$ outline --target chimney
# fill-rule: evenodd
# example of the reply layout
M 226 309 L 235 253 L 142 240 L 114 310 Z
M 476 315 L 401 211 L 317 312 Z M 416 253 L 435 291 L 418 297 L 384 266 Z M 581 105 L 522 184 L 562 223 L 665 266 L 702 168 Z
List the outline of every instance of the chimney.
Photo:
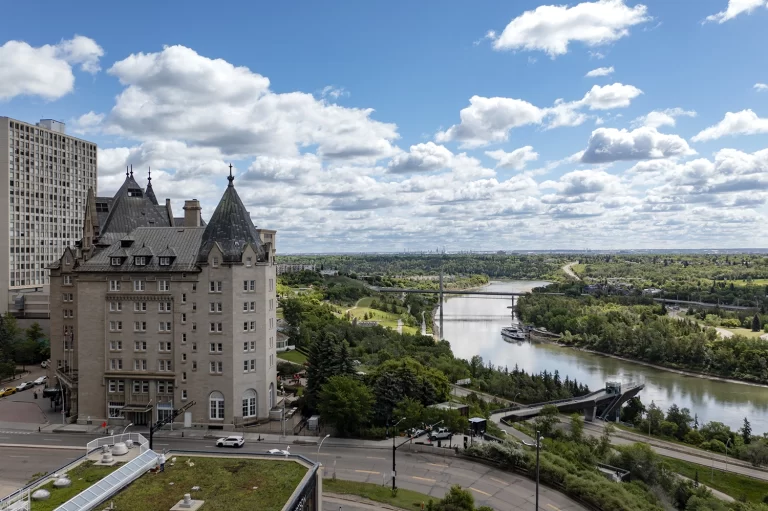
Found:
M 184 212 L 184 227 L 201 227 L 201 207 L 199 202 L 196 198 L 191 200 L 186 200 L 183 208 Z

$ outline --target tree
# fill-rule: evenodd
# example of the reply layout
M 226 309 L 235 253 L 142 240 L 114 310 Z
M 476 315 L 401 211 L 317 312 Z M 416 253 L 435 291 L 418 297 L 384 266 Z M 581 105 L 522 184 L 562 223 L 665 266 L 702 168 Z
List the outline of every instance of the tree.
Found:
M 466 490 L 462 489 L 460 485 L 453 485 L 445 497 L 434 506 L 435 511 L 475 511 L 473 494 Z
M 672 423 L 676 425 L 675 431 L 673 434 L 665 433 L 669 436 L 675 436 L 679 439 L 684 438 L 687 433 L 691 430 L 691 424 L 694 420 L 690 414 L 690 410 L 686 408 L 681 409 L 673 403 L 668 410 L 666 418 L 667 422 Z M 667 427 L 667 431 L 671 428 Z
M 323 331 L 320 337 L 310 344 L 307 373 L 307 404 L 312 411 L 317 405 L 321 387 L 333 376 L 353 374 L 354 370 L 352 366 L 346 341 L 337 337 L 334 333 Z
M 632 397 L 625 404 L 621 411 L 620 417 L 622 422 L 636 424 L 642 415 L 646 410 L 639 397 Z
M 760 319 L 758 314 L 755 314 L 752 321 L 752 331 L 755 332 L 759 332 L 761 329 Z
M 559 423 L 559 419 L 558 417 L 559 411 L 557 407 L 553 405 L 545 405 L 542 409 L 539 416 L 534 419 L 534 423 L 536 430 L 538 430 L 541 435 L 545 436 L 549 436 L 553 433 L 555 424 Z
M 364 384 L 351 376 L 340 375 L 330 377 L 327 382 L 322 385 L 318 409 L 324 420 L 333 425 L 340 437 L 359 432 L 360 428 L 369 422 L 371 417 L 374 398 L 370 389 Z
M 584 426 L 584 420 L 582 416 L 577 413 L 572 414 L 570 419 L 571 439 L 576 442 L 581 442 L 583 438 Z
M 422 403 L 419 401 L 410 397 L 406 397 L 402 400 L 401 400 L 393 410 L 392 415 L 392 419 L 396 422 L 400 420 L 400 418 L 406 418 L 401 424 L 403 429 L 408 429 L 416 427 L 421 427 L 424 419 L 424 413 L 425 409 Z M 397 433 L 393 432 L 393 436 Z
M 745 416 L 743 425 L 740 431 L 741 431 L 742 437 L 744 441 L 744 444 L 751 444 L 751 438 L 752 434 L 751 425 L 747 418 Z

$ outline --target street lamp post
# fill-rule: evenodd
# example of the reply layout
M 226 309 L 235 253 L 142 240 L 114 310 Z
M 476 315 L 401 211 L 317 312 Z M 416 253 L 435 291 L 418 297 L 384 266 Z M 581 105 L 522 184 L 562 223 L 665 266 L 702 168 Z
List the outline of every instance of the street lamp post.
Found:
M 323 443 L 326 439 L 330 437 L 330 434 L 327 434 L 321 441 L 318 446 L 317 450 L 317 454 L 318 462 L 320 462 L 319 456 L 320 448 L 321 448 Z
M 536 434 L 536 444 L 531 444 L 524 442 L 526 446 L 536 447 L 536 487 L 535 506 L 535 510 L 538 511 L 539 509 L 539 491 L 540 457 L 540 453 L 541 443 L 543 440 L 543 435 L 542 437 L 537 429 Z
M 727 473 L 728 469 L 728 446 L 731 440 L 729 437 L 725 445 L 725 456 L 726 454 L 725 461 L 725 470 Z
M 128 428 L 134 425 L 133 423 L 130 423 L 126 426 L 125 427 L 122 433 L 123 434 L 125 434 Z
M 393 448 L 392 483 L 392 490 L 394 491 L 396 488 L 396 461 L 395 457 L 397 448 L 395 444 L 396 428 L 402 421 L 407 418 L 403 417 L 398 422 L 394 424 L 392 428 Z

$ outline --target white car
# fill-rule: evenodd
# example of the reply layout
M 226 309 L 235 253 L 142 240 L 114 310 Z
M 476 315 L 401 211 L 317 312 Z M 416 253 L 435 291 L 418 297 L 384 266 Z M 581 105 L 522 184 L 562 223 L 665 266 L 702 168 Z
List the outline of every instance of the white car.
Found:
M 42 376 L 38 378 L 32 382 L 36 385 L 40 385 L 44 384 L 47 380 L 47 376 Z
M 267 454 L 276 455 L 282 455 L 286 456 L 291 454 L 288 450 L 273 449 L 267 450 Z
M 216 447 L 242 447 L 244 444 L 244 438 L 238 435 L 234 435 L 225 438 L 221 438 L 216 441 Z

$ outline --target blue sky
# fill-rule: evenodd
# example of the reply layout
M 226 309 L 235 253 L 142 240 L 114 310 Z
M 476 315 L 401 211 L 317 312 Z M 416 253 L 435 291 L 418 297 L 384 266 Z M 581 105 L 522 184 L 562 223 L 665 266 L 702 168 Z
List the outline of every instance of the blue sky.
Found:
M 763 53 L 768 44 L 766 0 L 633 1 L 599 0 L 566 4 L 527 1 L 470 3 L 382 2 L 205 3 L 165 4 L 142 2 L 106 7 L 103 2 L 53 3 L 33 15 L 19 3 L 3 6 L 4 30 L 0 40 L 0 114 L 30 121 L 46 117 L 67 121 L 69 132 L 99 143 L 100 194 L 111 194 L 119 185 L 126 163 L 142 175 L 150 165 L 157 195 L 172 198 L 178 210 L 184 198 L 199 197 L 209 217 L 225 185 L 226 163 L 236 164 L 238 188 L 257 225 L 278 229 L 280 252 L 427 249 L 444 244 L 448 250 L 494 249 L 766 247 L 765 238 L 753 236 L 765 223 L 768 194 L 768 71 Z

